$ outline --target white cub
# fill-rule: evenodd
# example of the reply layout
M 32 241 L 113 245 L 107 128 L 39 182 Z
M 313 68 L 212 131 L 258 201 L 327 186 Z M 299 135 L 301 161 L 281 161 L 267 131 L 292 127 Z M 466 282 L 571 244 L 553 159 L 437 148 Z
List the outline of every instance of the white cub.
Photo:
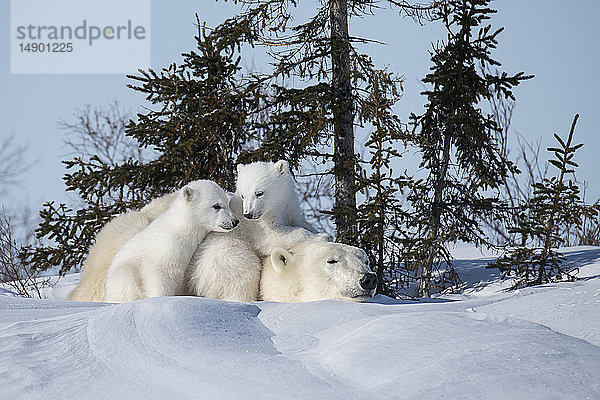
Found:
M 224 191 L 215 183 L 211 181 L 200 180 L 191 182 L 178 192 L 169 208 L 146 227 L 130 239 L 117 253 L 112 261 L 106 277 L 106 292 L 105 301 L 114 302 L 123 302 L 137 300 L 143 298 L 183 294 L 185 287 L 184 277 L 186 269 L 198 245 L 210 231 L 226 232 L 233 229 L 239 222 L 229 207 L 229 199 Z
M 292 175 L 289 171 L 289 165 L 284 159 L 275 163 L 263 162 L 257 162 L 245 165 L 237 164 L 237 180 L 236 193 L 241 198 L 244 218 L 251 220 L 262 218 L 261 222 L 269 222 L 275 226 L 282 227 L 286 226 L 303 228 L 312 233 L 318 233 L 306 220 L 300 208 Z
M 307 240 L 288 250 L 280 248 L 273 251 L 270 256 L 264 259 L 260 285 L 260 299 L 267 301 L 292 302 L 301 302 L 328 299 L 337 299 L 355 301 L 365 301 L 373 297 L 377 284 L 377 276 L 368 268 L 368 257 L 364 251 L 355 247 L 338 243 L 333 243 L 316 240 Z
M 330 236 L 325 234 L 316 234 L 316 230 L 307 222 L 301 210 L 296 193 L 293 179 L 286 161 L 272 162 L 257 162 L 246 165 L 238 165 L 237 169 L 238 173 L 236 191 L 230 203 L 233 211 L 239 216 L 243 215 L 240 225 L 235 231 L 224 233 L 210 233 L 198 248 L 187 271 L 188 294 L 225 300 L 238 301 L 253 301 L 257 299 L 259 290 L 260 274 L 262 267 L 261 258 L 271 253 L 273 249 L 280 247 L 287 248 L 310 238 L 324 239 Z
M 94 243 L 91 247 L 86 258 L 79 283 L 69 295 L 69 300 L 80 301 L 104 301 L 106 291 L 105 286 L 107 272 L 115 255 L 121 248 L 128 241 L 137 233 L 146 227 L 161 214 L 169 208 L 177 192 L 153 200 L 140 210 L 133 210 L 116 216 L 103 227 L 96 236 Z
M 307 222 L 301 209 L 295 189 L 294 180 L 289 170 L 289 165 L 287 161 L 281 160 L 275 163 L 265 162 L 256 162 L 245 165 L 238 164 L 237 169 L 238 176 L 235 195 L 239 198 L 232 201 L 241 201 L 244 220 L 256 220 L 258 227 L 262 234 L 254 238 L 261 254 L 266 256 L 276 247 L 287 247 L 309 238 L 315 238 L 330 241 L 332 237 L 325 233 L 320 233 Z

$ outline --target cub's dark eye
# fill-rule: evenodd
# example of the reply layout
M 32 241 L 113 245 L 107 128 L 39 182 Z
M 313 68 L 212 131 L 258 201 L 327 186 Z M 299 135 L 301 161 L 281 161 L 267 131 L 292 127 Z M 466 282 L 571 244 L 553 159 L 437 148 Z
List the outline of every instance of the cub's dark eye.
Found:
M 338 262 L 338 261 L 334 259 L 331 259 L 327 260 L 327 263 L 330 264 L 334 264 Z
M 263 195 L 265 193 L 262 191 L 258 191 L 254 194 L 258 197 L 259 197 Z
M 222 208 L 220 204 L 215 204 L 211 207 L 213 207 L 213 209 L 218 210 Z

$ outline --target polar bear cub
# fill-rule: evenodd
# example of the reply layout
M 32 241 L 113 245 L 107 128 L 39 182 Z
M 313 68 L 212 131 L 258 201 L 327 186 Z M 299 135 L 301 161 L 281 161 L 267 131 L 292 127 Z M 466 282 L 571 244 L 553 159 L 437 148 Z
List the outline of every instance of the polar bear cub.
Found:
M 255 162 L 247 165 L 237 164 L 237 176 L 236 194 L 242 202 L 242 212 L 245 219 L 250 220 L 256 220 L 265 234 L 255 238 L 260 252 L 267 256 L 275 247 L 288 247 L 309 238 L 317 238 L 330 241 L 331 237 L 327 234 L 320 233 L 311 225 L 306 220 L 299 203 L 292 174 L 290 173 L 288 161 L 281 160 L 274 163 L 266 162 Z
M 355 301 L 366 301 L 374 295 L 377 284 L 377 277 L 369 268 L 367 254 L 361 249 L 347 245 L 316 240 L 307 240 L 288 250 L 281 248 L 275 249 L 270 256 L 264 259 L 260 285 L 260 296 L 262 300 L 268 301 L 291 302 L 301 302 L 328 299 L 337 299 Z
M 198 245 L 210 231 L 225 232 L 233 229 L 239 222 L 229 207 L 229 199 L 225 192 L 213 181 L 199 180 L 190 183 L 178 192 L 169 208 L 146 227 L 132 237 L 116 254 L 110 266 L 106 279 L 106 290 L 105 301 L 114 302 L 125 302 L 145 298 L 183 294 L 185 287 L 184 277 L 186 269 Z
M 318 233 L 306 220 L 300 208 L 292 175 L 289 170 L 289 165 L 287 161 L 281 160 L 275 163 L 265 162 L 255 162 L 247 165 L 237 164 L 237 179 L 236 192 L 241 198 L 244 218 L 251 220 L 267 220 L 276 226 L 284 226 L 301 227 L 312 233 Z
M 115 255 L 134 235 L 142 230 L 169 208 L 173 200 L 177 195 L 177 191 L 162 197 L 156 198 L 139 210 L 132 210 L 116 216 L 102 227 L 89 251 L 84 264 L 79 283 L 69 295 L 69 300 L 80 301 L 104 301 L 106 289 L 105 285 L 107 272 Z

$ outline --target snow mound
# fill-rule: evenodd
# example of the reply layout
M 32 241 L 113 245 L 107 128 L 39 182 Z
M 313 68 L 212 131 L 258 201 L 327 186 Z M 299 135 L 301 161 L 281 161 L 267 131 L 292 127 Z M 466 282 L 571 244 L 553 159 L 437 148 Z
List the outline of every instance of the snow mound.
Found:
M 365 397 L 378 398 L 426 398 L 547 399 L 549 394 L 563 398 L 597 398 L 600 394 L 600 348 L 581 340 L 557 333 L 542 325 L 508 317 L 472 312 L 413 311 L 420 306 L 403 305 L 387 306 L 376 304 L 357 305 L 333 302 L 293 305 L 281 305 L 269 310 L 263 310 L 261 317 L 268 327 L 282 333 L 273 339 L 278 349 L 301 361 L 321 378 L 334 377 Z M 313 339 L 298 337 L 297 332 L 309 332 Z M 307 314 L 319 317 L 306 318 Z M 298 348 L 299 343 L 307 344 Z
M 0 385 L 3 389 L 3 394 L 10 398 L 131 398 L 135 399 L 196 398 L 284 398 L 295 385 L 303 384 L 295 398 L 313 398 L 319 394 L 322 384 L 314 381 L 298 362 L 284 358 L 274 347 L 271 339 L 272 333 L 256 318 L 260 310 L 256 305 L 231 303 L 195 298 L 157 298 L 122 305 L 96 306 L 95 310 L 30 321 L 17 322 L 0 327 L 0 337 L 3 345 L 0 351 Z
M 532 322 L 480 313 L 433 310 L 414 311 L 417 304 L 360 304 L 332 301 L 298 304 L 259 303 L 249 304 L 180 297 L 150 299 L 122 305 L 89 305 L 63 315 L 1 324 L 0 385 L 6 398 L 80 398 L 85 399 L 114 398 L 150 399 L 179 398 L 313 399 L 317 398 L 356 399 L 420 398 L 511 398 L 546 399 L 549 395 L 577 399 L 600 396 L 600 348 L 584 341 L 564 335 Z M 29 308 L 46 302 L 29 300 Z
M 78 281 L 75 274 L 47 292 L 49 300 L 24 299 L 0 290 L 0 397 L 14 399 L 171 399 L 396 399 L 412 398 L 433 399 L 600 399 L 600 250 L 596 248 L 569 249 L 567 257 L 579 265 L 581 280 L 506 292 L 495 271 L 481 269 L 489 255 L 458 258 L 457 267 L 468 285 L 462 294 L 444 295 L 426 302 L 398 301 L 379 295 L 369 304 L 332 301 L 294 304 L 276 303 L 235 303 L 189 297 L 163 297 L 122 304 L 68 302 L 61 300 Z
M 6 288 L 0 287 L 0 296 L 7 296 L 16 297 L 20 297 L 18 294 Z

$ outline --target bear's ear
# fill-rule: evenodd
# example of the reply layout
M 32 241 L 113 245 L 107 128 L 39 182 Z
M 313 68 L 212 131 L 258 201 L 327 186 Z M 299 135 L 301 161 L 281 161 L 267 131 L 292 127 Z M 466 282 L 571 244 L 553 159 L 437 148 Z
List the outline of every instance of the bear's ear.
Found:
M 275 167 L 282 175 L 288 173 L 289 171 L 289 163 L 285 160 L 279 160 L 281 161 L 277 161 L 274 165 Z
M 241 170 L 243 166 L 243 164 L 237 164 L 236 169 L 238 175 L 239 175 Z
M 188 186 L 185 186 L 182 190 L 184 199 L 187 201 L 191 201 L 193 196 L 194 190 Z
M 270 256 L 271 262 L 275 270 L 279 272 L 283 271 L 289 263 L 292 257 L 292 253 L 282 248 L 277 248 L 272 251 Z

